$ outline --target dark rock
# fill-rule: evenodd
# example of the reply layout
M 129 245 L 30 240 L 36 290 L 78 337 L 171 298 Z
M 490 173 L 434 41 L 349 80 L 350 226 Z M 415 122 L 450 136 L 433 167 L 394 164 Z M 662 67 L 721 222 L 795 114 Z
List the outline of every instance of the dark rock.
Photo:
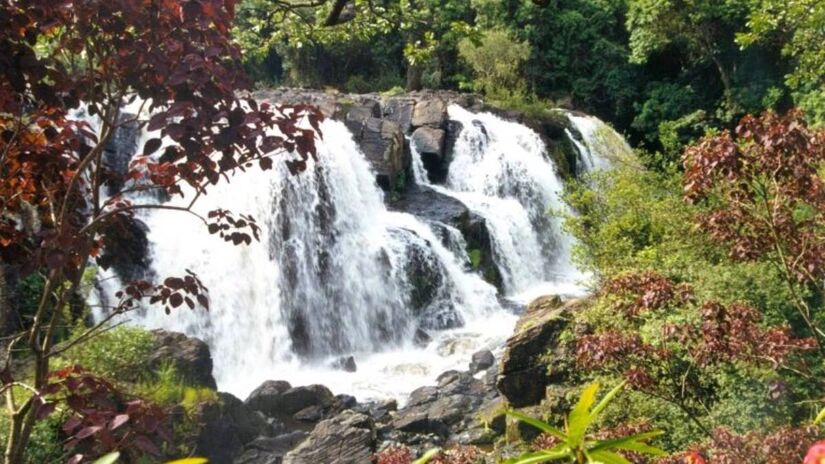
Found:
M 570 320 L 570 313 L 580 300 L 573 300 L 565 304 L 556 296 L 546 296 L 533 301 L 517 324 L 514 335 L 509 338 L 500 364 L 497 388 L 515 408 L 537 404 L 544 398 L 546 386 L 551 383 L 563 381 L 568 375 L 565 357 L 569 357 L 570 353 L 561 353 L 553 358 L 559 361 L 548 363 L 544 356 L 564 349 L 559 343 L 559 336 L 568 325 Z
M 100 266 L 105 268 L 112 267 L 123 281 L 131 281 L 145 279 L 151 275 L 151 262 L 148 237 L 149 227 L 143 222 L 137 218 L 119 217 L 119 219 L 110 222 L 104 235 L 104 251 L 99 262 Z
M 358 405 L 358 403 L 355 397 L 350 395 L 344 394 L 340 394 L 335 397 L 337 405 L 336 407 L 341 410 L 350 409 Z
M 368 416 L 350 411 L 345 411 L 334 417 L 320 422 L 310 434 L 308 438 L 285 456 L 283 464 L 365 464 L 371 462 L 371 457 L 376 448 L 376 433 L 372 419 Z
M 346 356 L 336 359 L 331 365 L 332 369 L 341 370 L 348 372 L 357 372 L 357 366 L 353 356 Z
M 212 403 L 204 403 L 199 406 L 195 414 L 200 425 L 195 437 L 195 454 L 206 458 L 213 462 L 231 462 L 241 451 L 243 446 L 259 436 L 269 436 L 272 432 L 270 425 L 260 416 L 235 397 L 226 393 L 218 393 L 219 401 Z
M 430 337 L 428 333 L 422 329 L 418 328 L 414 335 L 413 342 L 416 346 L 421 347 L 425 347 L 432 341 L 432 337 Z
M 432 98 L 419 100 L 415 105 L 412 116 L 411 125 L 416 128 L 424 126 L 435 127 L 442 127 L 447 119 L 447 106 L 445 102 L 439 98 Z
M 475 373 L 487 369 L 492 366 L 495 362 L 494 356 L 492 352 L 488 350 L 484 350 L 476 353 L 472 355 L 471 361 L 469 367 L 470 373 Z
M 294 387 L 283 390 L 290 385 L 282 381 L 267 381 L 254 391 L 246 401 L 250 407 L 272 417 L 288 417 L 310 406 L 318 406 L 325 410 L 329 408 L 334 404 L 335 398 L 329 389 L 322 385 L 314 385 Z
M 305 408 L 299 411 L 293 415 L 294 419 L 301 422 L 315 423 L 321 420 L 324 416 L 324 408 L 319 405 L 313 405 Z
M 372 117 L 363 120 L 355 119 L 347 121 L 347 125 L 352 133 L 354 140 L 358 143 L 376 174 L 376 181 L 386 192 L 395 189 L 397 180 L 404 168 L 404 136 L 401 127 L 395 122 Z
M 123 189 L 132 159 L 139 149 L 138 144 L 141 130 L 135 114 L 123 113 L 118 116 L 118 125 L 104 147 L 103 162 L 111 175 L 105 186 L 107 195 L 114 196 Z
M 281 464 L 285 455 L 308 437 L 308 433 L 303 431 L 295 431 L 275 437 L 259 437 L 245 446 L 243 454 L 233 462 L 235 464 Z
M 445 133 L 442 129 L 427 127 L 420 127 L 412 134 L 411 141 L 413 146 L 419 154 L 430 182 L 435 183 L 443 183 L 446 179 L 448 172 L 448 160 L 445 150 Z
M 292 388 L 288 382 L 280 380 L 267 380 L 249 394 L 245 402 L 251 409 L 264 412 L 276 410 L 279 407 L 282 394 Z
M 191 384 L 216 389 L 216 383 L 212 375 L 213 364 L 208 345 L 199 339 L 188 337 L 184 334 L 157 329 L 151 332 L 154 338 L 152 350 L 147 359 L 148 364 L 154 371 L 164 365 L 171 364 L 184 381 Z
M 408 98 L 388 98 L 383 103 L 383 118 L 395 122 L 399 125 L 404 133 L 409 133 L 411 128 L 412 115 L 416 100 Z

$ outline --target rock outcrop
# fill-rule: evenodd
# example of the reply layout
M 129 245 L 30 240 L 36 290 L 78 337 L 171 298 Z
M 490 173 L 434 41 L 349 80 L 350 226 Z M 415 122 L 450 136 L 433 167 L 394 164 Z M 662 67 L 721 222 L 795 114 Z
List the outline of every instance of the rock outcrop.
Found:
M 199 339 L 190 337 L 180 333 L 167 331 L 158 329 L 151 332 L 154 338 L 152 350 L 147 358 L 148 366 L 152 369 L 157 369 L 166 364 L 171 364 L 184 381 L 190 384 L 216 389 L 216 382 L 212 375 L 213 363 L 208 345 Z
M 545 296 L 532 301 L 518 322 L 514 334 L 507 340 L 497 379 L 497 388 L 513 407 L 522 407 L 539 404 L 545 397 L 548 385 L 564 383 L 568 376 L 572 353 L 566 352 L 567 347 L 558 340 L 563 331 L 570 324 L 571 312 L 580 304 L 581 300 L 562 301 L 558 296 Z
M 336 416 L 320 422 L 304 441 L 284 457 L 283 464 L 362 464 L 371 462 L 371 458 L 376 448 L 376 433 L 374 423 L 371 417 L 349 410 L 345 410 Z
M 237 398 L 227 393 L 218 393 L 219 400 L 215 402 L 205 403 L 199 406 L 195 414 L 200 425 L 195 438 L 195 454 L 207 458 L 210 462 L 223 463 L 229 463 L 240 454 L 244 445 L 252 441 L 257 437 L 272 435 L 274 431 L 271 425 L 260 415 L 249 408 Z

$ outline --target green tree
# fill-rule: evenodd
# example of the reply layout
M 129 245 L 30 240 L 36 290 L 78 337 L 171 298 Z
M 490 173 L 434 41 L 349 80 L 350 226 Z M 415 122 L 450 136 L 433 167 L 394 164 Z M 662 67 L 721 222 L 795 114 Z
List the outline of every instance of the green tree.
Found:
M 474 41 L 469 38 L 462 40 L 459 45 L 459 55 L 470 64 L 475 75 L 475 88 L 491 96 L 508 96 L 521 94 L 525 93 L 524 82 L 519 71 L 530 55 L 531 49 L 527 42 L 519 42 L 513 39 L 507 31 L 500 29 L 493 29 L 484 32 L 480 40 Z

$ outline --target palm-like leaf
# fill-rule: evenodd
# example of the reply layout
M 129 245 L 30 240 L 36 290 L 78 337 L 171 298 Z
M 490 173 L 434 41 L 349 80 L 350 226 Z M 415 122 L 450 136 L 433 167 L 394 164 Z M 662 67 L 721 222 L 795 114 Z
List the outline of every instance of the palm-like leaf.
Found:
M 415 460 L 412 464 L 427 464 L 432 458 L 438 454 L 442 450 L 439 448 L 435 448 L 428 451 L 422 455 L 419 459 Z
M 599 383 L 593 383 L 585 388 L 580 397 L 577 403 L 570 413 L 568 417 L 567 437 L 571 446 L 578 447 L 584 440 L 585 433 L 595 418 L 591 413 L 591 409 L 595 403 L 599 387 Z
M 545 433 L 549 434 L 566 442 L 568 439 L 565 433 L 543 421 L 531 417 L 519 412 L 510 410 L 512 411 L 507 411 L 507 415 L 509 415 L 540 430 Z

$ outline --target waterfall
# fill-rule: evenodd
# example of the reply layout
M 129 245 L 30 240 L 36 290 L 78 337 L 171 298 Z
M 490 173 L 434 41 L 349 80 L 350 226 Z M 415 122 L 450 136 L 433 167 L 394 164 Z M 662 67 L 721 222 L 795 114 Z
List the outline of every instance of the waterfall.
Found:
M 190 216 L 167 211 L 142 212 L 140 219 L 147 225 L 153 274 L 161 277 L 182 275 L 186 268 L 195 272 L 209 289 L 210 311 L 179 309 L 167 315 L 158 308 L 144 308 L 129 315 L 130 323 L 182 332 L 208 342 L 215 363 L 214 374 L 220 388 L 242 397 L 266 379 L 286 379 L 294 384 L 323 383 L 338 392 L 354 394 L 363 399 L 391 396 L 403 398 L 412 388 L 432 382 L 441 371 L 464 367 L 473 351 L 500 346 L 515 324 L 515 316 L 500 308 L 495 288 L 465 269 L 467 259 L 460 232 L 446 225 L 428 225 L 410 214 L 388 211 L 369 165 L 342 122 L 326 121 L 322 127 L 324 138 L 318 141 L 319 163 L 310 162 L 306 173 L 290 175 L 284 163 L 276 163 L 273 171 L 250 170 L 212 189 L 195 204 L 200 215 L 217 207 L 254 216 L 261 228 L 261 241 L 236 248 L 207 233 L 202 224 Z M 354 355 L 359 367 L 356 374 L 330 370 L 330 362 L 340 355 Z M 428 330 L 435 340 L 425 348 L 413 346 L 413 335 L 420 326 Z M 105 294 L 112 294 L 119 285 L 111 270 L 100 278 Z M 465 340 L 460 350 L 443 348 L 458 339 Z M 441 235 L 449 237 L 444 247 Z
M 625 139 L 611 127 L 599 119 L 591 116 L 567 112 L 567 118 L 581 136 L 579 140 L 569 129 L 565 129 L 567 136 L 574 144 L 579 154 L 583 172 L 592 172 L 606 169 L 617 162 L 629 160 L 635 158 L 632 149 Z
M 450 105 L 449 110 L 450 119 L 460 124 L 462 129 L 455 143 L 445 185 L 434 185 L 429 182 L 421 159 L 414 146 L 412 168 L 415 182 L 457 199 L 485 219 L 492 238 L 494 259 L 502 274 L 507 295 L 515 300 L 526 301 L 543 294 L 554 293 L 576 295 L 585 292 L 582 283 L 586 278 L 571 263 L 572 238 L 562 230 L 562 219 L 556 214 L 570 212 L 561 198 L 563 183 L 546 153 L 545 146 L 539 135 L 524 125 L 507 121 L 488 113 L 474 114 L 456 105 Z

